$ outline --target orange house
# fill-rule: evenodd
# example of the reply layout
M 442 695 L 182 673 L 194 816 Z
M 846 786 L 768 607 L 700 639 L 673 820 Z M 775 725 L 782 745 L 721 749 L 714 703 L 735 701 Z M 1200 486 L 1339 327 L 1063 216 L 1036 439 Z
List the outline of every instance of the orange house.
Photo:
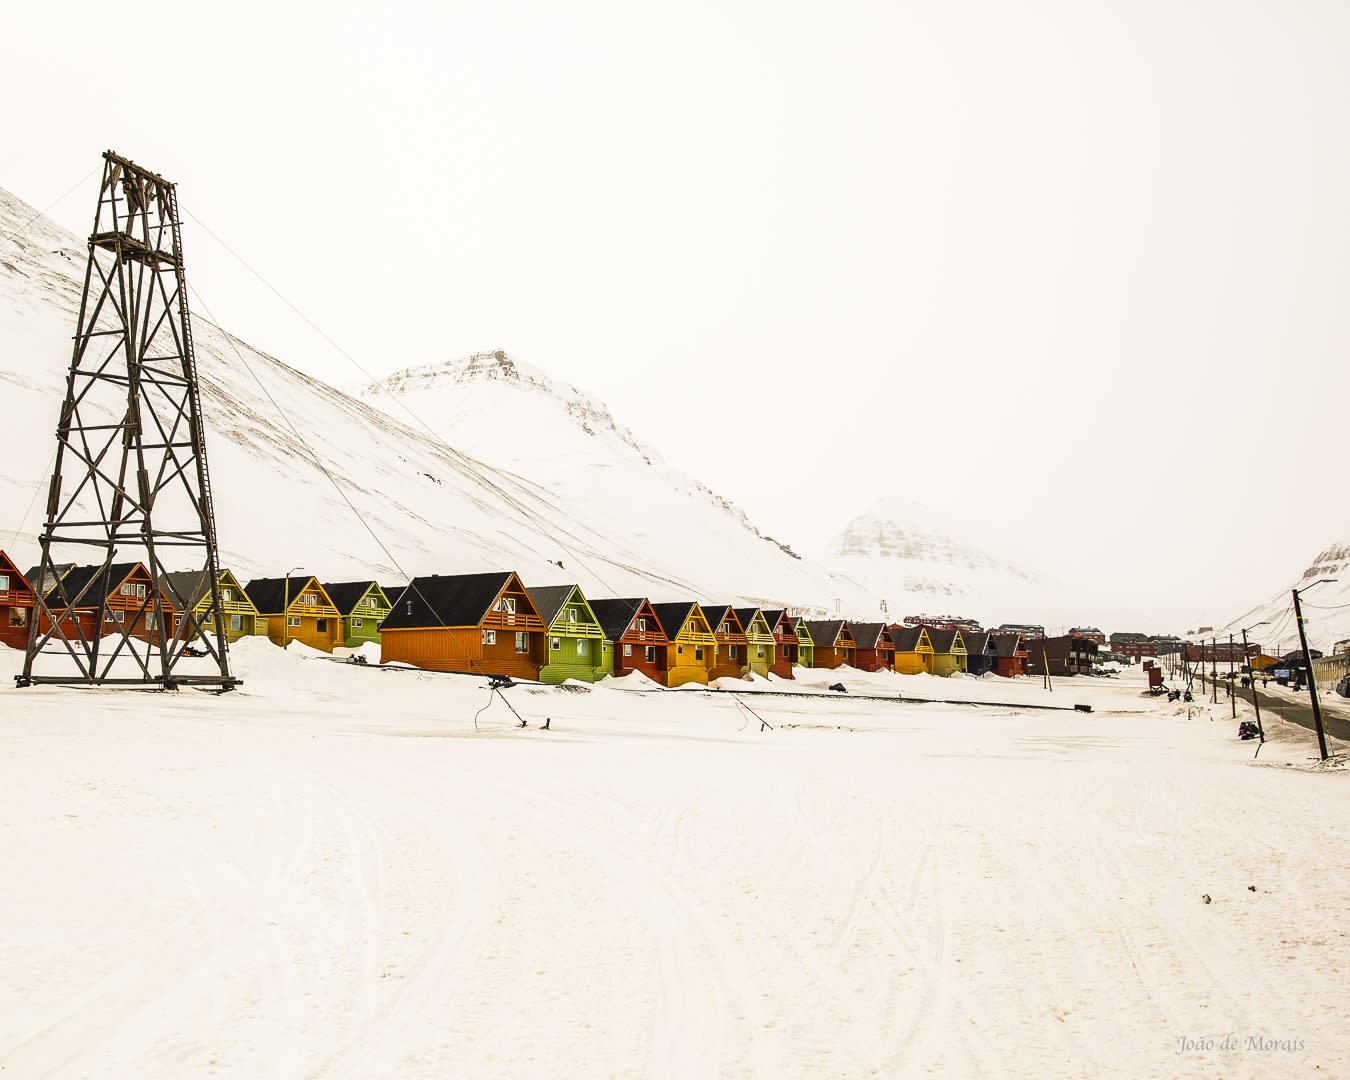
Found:
M 266 620 L 268 638 L 284 648 L 291 641 L 298 641 L 318 650 L 332 653 L 334 645 L 342 642 L 342 619 L 331 599 L 314 576 L 252 579 L 244 589 L 262 619 Z
M 812 667 L 831 669 L 843 666 L 855 666 L 856 646 L 848 623 L 841 620 L 807 621 L 806 626 L 814 643 Z
M 25 577 L 3 551 L 0 551 L 0 642 L 16 649 L 26 649 L 35 605 L 34 591 Z
M 748 670 L 749 658 L 749 643 L 747 634 L 735 609 L 727 605 L 710 604 L 701 606 L 715 639 L 713 665 L 709 673 L 709 678 L 739 678 Z
M 537 680 L 545 658 L 545 625 L 523 584 L 513 571 L 463 575 L 416 577 L 402 593 L 380 627 L 381 662 L 401 662 L 428 669 Z

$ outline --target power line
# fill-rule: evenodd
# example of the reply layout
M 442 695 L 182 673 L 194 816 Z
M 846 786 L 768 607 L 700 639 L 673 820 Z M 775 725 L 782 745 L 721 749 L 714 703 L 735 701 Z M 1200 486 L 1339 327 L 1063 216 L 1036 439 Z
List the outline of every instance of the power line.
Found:
M 17 229 L 0 240 L 0 244 L 4 244 L 26 232 L 33 224 L 48 213 L 68 197 L 102 168 L 101 164 L 90 171 L 47 207 L 37 213 Z

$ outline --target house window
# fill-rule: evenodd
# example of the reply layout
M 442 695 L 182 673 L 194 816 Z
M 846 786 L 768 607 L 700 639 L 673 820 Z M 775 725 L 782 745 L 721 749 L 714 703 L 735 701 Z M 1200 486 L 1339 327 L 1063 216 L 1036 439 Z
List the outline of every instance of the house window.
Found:
M 306 594 L 303 598 L 305 604 L 312 606 L 317 606 L 319 601 L 317 594 Z
M 145 614 L 144 623 L 146 630 L 154 630 L 156 625 L 156 613 L 153 611 L 149 611 Z
M 301 626 L 301 618 L 298 616 L 288 616 L 287 621 L 287 625 L 290 627 L 297 628 Z
M 568 608 L 568 621 L 575 624 L 578 620 L 578 612 L 576 608 Z
M 704 648 L 701 646 L 696 646 L 695 653 L 695 657 L 696 661 L 702 661 L 704 658 Z
M 550 641 L 550 647 L 551 651 L 560 651 L 560 638 L 554 636 Z
M 758 658 L 763 659 L 765 656 L 765 650 L 764 646 L 758 646 Z
M 677 656 L 683 654 L 683 648 L 682 644 L 677 644 Z
M 527 654 L 529 651 L 529 643 L 528 634 L 524 632 L 516 632 L 515 639 L 515 650 L 517 654 Z
M 728 648 L 729 659 L 733 660 L 737 659 L 737 646 L 734 644 L 730 644 Z
M 125 612 L 121 609 L 115 609 L 111 612 L 114 621 L 120 624 L 124 623 Z
M 514 614 L 516 610 L 516 603 L 514 598 L 507 597 L 503 597 L 498 600 L 497 611 L 507 613 Z
M 485 628 L 482 632 L 482 644 L 486 646 L 491 646 L 496 644 L 496 639 L 495 630 Z
M 8 575 L 0 575 L 0 592 L 8 591 L 10 587 Z
M 128 582 L 122 584 L 119 590 L 119 594 L 125 596 L 134 596 L 134 585 Z
M 626 657 L 631 657 L 632 653 L 632 645 L 625 642 L 624 647 L 624 651 L 623 655 Z
M 146 586 L 143 584 L 137 584 L 135 588 L 135 594 L 137 598 L 144 598 L 146 595 Z
M 350 621 L 353 628 L 359 628 L 363 627 L 363 618 L 354 618 Z
M 373 609 L 377 607 L 377 599 L 374 597 L 367 597 L 364 601 L 365 606 Z
M 719 626 L 719 633 L 724 635 L 730 633 L 729 624 L 730 623 L 724 622 Z
M 27 625 L 27 609 L 23 607 L 16 607 L 9 608 L 9 626 L 14 627 L 23 627 Z
M 230 615 L 230 625 L 229 627 L 232 632 L 241 632 L 243 628 L 243 617 L 239 615 Z
M 646 646 L 645 653 L 646 663 L 655 663 L 655 647 L 650 645 Z
M 232 602 L 234 599 L 234 594 L 232 589 L 228 588 L 223 588 L 221 591 L 221 597 L 223 602 Z
M 327 632 L 328 627 L 327 626 L 328 620 L 325 618 L 316 619 L 316 628 L 317 632 L 322 633 Z
M 576 653 L 578 657 L 589 657 L 589 644 L 587 640 L 583 638 L 578 640 L 576 644 Z
M 647 622 L 645 617 L 637 619 L 637 628 L 639 632 L 645 632 L 647 629 Z

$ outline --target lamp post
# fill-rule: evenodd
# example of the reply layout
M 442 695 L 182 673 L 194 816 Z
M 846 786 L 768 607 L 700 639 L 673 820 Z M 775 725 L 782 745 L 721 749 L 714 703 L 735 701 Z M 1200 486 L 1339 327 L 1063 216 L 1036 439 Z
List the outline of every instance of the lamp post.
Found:
M 288 571 L 284 579 L 283 622 L 283 649 L 287 648 L 289 643 L 289 636 L 288 632 L 289 624 L 289 581 L 291 576 L 302 567 L 297 566 Z
M 1312 661 L 1307 643 L 1300 601 L 1300 590 L 1293 589 L 1293 599 L 1297 625 L 1306 668 L 1308 673 L 1310 697 L 1318 739 L 1321 761 L 1329 758 L 1324 723 L 1317 694 L 1316 682 L 1312 666 Z M 1306 592 L 1317 585 L 1336 581 L 1338 579 L 1320 579 L 1302 590 Z
M 1251 661 L 1247 635 L 1248 631 L 1260 625 L 1268 625 L 1268 620 L 1263 620 L 1241 630 L 1244 649 L 1244 657 L 1248 662 L 1249 677 L 1260 742 L 1264 743 L 1264 732 L 1259 710 L 1259 697 L 1255 682 L 1255 671 Z

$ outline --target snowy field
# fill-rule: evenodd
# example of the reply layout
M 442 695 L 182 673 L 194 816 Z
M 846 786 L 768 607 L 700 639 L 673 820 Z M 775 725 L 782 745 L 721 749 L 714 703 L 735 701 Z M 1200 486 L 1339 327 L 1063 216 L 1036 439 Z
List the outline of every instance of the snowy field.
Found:
M 345 665 L 251 639 L 233 652 L 246 687 L 228 696 L 12 688 L 21 655 L 0 648 L 0 957 L 0 1075 L 7 1077 L 540 1077 L 1272 1077 L 1349 1075 L 1350 856 L 1341 837 L 1350 770 L 1309 768 L 1311 734 L 1279 724 L 1256 764 L 1223 705 L 1183 707 L 1144 697 L 1135 680 L 985 680 L 843 674 L 850 691 L 1095 707 L 1091 712 L 745 695 L 770 731 L 730 698 L 692 692 L 512 688 L 525 728 L 498 702 L 475 679 Z

